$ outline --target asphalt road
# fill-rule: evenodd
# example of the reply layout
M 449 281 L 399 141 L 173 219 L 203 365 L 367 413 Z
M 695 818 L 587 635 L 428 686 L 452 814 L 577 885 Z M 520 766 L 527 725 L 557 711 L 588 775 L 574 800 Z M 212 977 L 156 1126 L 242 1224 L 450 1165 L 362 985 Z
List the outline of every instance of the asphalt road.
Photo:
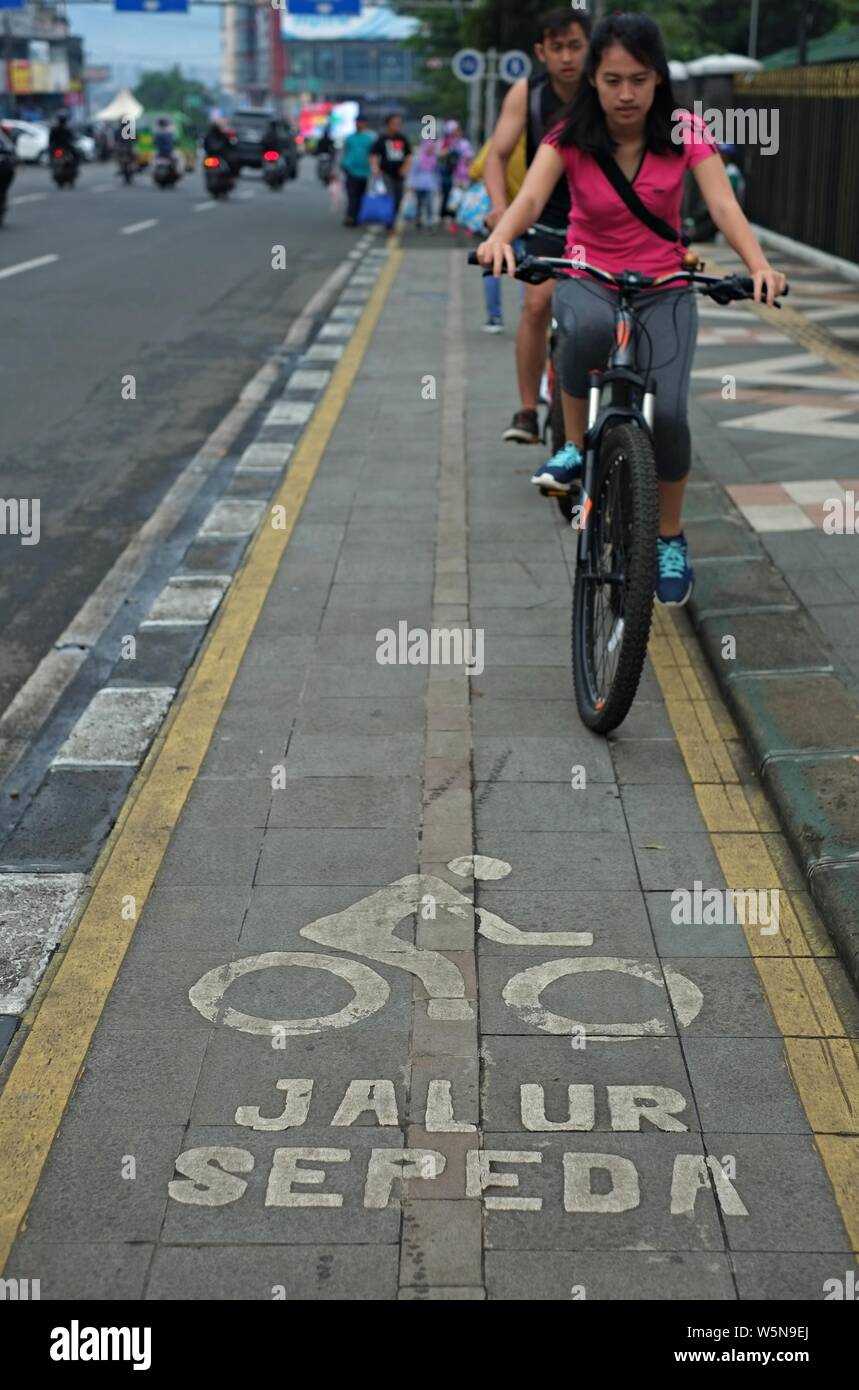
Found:
M 23 546 L 17 537 L 0 536 L 0 708 L 2 712 L 272 349 L 281 342 L 291 323 L 355 241 L 335 214 L 309 160 L 301 178 L 275 195 L 248 171 L 228 203 L 206 198 L 199 169 L 172 190 L 158 190 L 145 175 L 126 188 L 107 165 L 86 166 L 74 190 L 56 190 L 46 170 L 19 169 L 0 236 L 0 422 L 0 498 L 40 498 L 40 544 Z M 272 269 L 272 246 L 286 246 L 286 268 Z M 123 377 L 135 377 L 135 400 L 123 397 Z M 9 275 L 6 270 L 50 256 L 58 257 Z

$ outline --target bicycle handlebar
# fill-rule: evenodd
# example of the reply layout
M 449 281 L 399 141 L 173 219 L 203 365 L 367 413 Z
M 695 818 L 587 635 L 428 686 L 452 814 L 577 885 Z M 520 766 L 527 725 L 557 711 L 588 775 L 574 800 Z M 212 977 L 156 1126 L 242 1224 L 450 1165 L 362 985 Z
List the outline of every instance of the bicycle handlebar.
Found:
M 562 270 L 575 269 L 583 271 L 595 280 L 629 290 L 642 290 L 668 284 L 673 280 L 682 280 L 700 287 L 700 292 L 723 304 L 736 300 L 752 299 L 754 295 L 754 281 L 752 277 L 736 275 L 712 276 L 681 268 L 665 276 L 654 278 L 642 275 L 638 284 L 583 262 L 565 258 L 526 256 L 517 262 L 515 278 L 531 283 L 542 283 L 551 278 L 561 278 Z M 468 259 L 470 265 L 482 266 L 485 276 L 493 273 L 478 260 L 477 251 L 470 251 Z M 777 299 L 769 307 L 781 307 Z M 786 285 L 783 294 L 788 295 L 790 286 Z M 508 273 L 505 264 L 501 273 Z

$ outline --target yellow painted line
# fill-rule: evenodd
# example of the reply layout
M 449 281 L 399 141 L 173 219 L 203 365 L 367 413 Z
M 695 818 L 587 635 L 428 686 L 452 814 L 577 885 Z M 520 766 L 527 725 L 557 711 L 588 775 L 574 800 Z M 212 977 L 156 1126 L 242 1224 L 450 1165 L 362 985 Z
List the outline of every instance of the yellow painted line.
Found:
M 99 865 L 101 870 L 58 966 L 42 994 L 30 1028 L 10 1070 L 0 1100 L 0 1271 L 4 1266 L 34 1194 L 55 1134 L 82 1069 L 93 1034 L 133 934 L 135 922 L 123 919 L 122 908 L 133 897 L 138 918 L 151 890 L 182 808 L 205 756 L 219 716 L 321 460 L 359 370 L 403 255 L 395 242 L 366 308 L 298 447 L 281 486 L 222 607 L 202 655 L 174 709 L 168 726 L 148 756 Z
M 859 351 L 842 342 L 816 321 L 809 320 L 802 312 L 792 307 L 788 299 L 783 301 L 781 309 L 745 300 L 756 315 L 804 348 L 839 369 L 844 376 L 859 379 Z M 731 273 L 708 255 L 706 247 L 699 247 L 706 274 L 722 275 Z M 813 378 L 809 378 L 809 388 L 813 390 Z M 778 252 L 774 257 L 778 269 Z M 746 273 L 744 268 L 740 273 Z
M 854 1250 L 859 1253 L 859 1048 L 850 1037 L 818 963 L 835 954 L 761 790 L 745 785 L 737 769 L 743 765 L 738 736 L 726 712 L 699 648 L 674 614 L 658 608 L 649 653 L 698 802 L 728 889 L 779 889 L 779 933 L 765 937 L 754 923 L 742 925 L 765 995 L 784 1042 L 786 1061 Z M 719 730 L 733 730 L 726 738 Z

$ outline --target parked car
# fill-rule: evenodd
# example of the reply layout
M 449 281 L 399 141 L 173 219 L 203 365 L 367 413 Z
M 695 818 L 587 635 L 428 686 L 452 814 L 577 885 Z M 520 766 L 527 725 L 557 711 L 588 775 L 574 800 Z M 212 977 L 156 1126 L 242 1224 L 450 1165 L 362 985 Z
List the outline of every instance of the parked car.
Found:
M 17 160 L 23 163 L 37 163 L 43 165 L 48 165 L 50 158 L 48 142 L 50 127 L 46 122 L 23 121 L 15 118 L 3 118 L 1 124 L 4 131 L 14 141 Z M 75 144 L 82 159 L 90 161 L 95 158 L 96 147 L 93 138 L 77 130 L 73 132 Z
M 294 129 L 288 120 L 266 109 L 242 108 L 235 111 L 230 118 L 230 124 L 237 135 L 236 160 L 238 168 L 246 167 L 258 169 L 262 167 L 266 135 L 273 121 L 277 129 L 279 146 L 286 166 L 287 178 L 296 178 L 298 170 L 298 153 Z

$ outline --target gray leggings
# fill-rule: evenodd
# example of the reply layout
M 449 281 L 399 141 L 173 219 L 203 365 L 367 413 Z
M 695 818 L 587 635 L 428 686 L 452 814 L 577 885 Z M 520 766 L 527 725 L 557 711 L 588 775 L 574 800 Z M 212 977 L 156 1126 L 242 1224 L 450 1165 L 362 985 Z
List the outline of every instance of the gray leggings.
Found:
M 691 463 L 691 445 L 687 414 L 687 396 L 697 332 L 697 303 L 693 293 L 668 289 L 638 293 L 633 306 L 640 328 L 636 328 L 636 351 L 639 370 L 649 375 L 656 385 L 654 428 L 657 475 L 663 481 L 679 481 L 687 476 Z M 605 368 L 614 339 L 614 313 L 618 293 L 603 285 L 574 277 L 561 283 L 554 293 L 553 310 L 565 337 L 562 365 L 562 387 L 570 396 L 587 397 L 589 370 Z

